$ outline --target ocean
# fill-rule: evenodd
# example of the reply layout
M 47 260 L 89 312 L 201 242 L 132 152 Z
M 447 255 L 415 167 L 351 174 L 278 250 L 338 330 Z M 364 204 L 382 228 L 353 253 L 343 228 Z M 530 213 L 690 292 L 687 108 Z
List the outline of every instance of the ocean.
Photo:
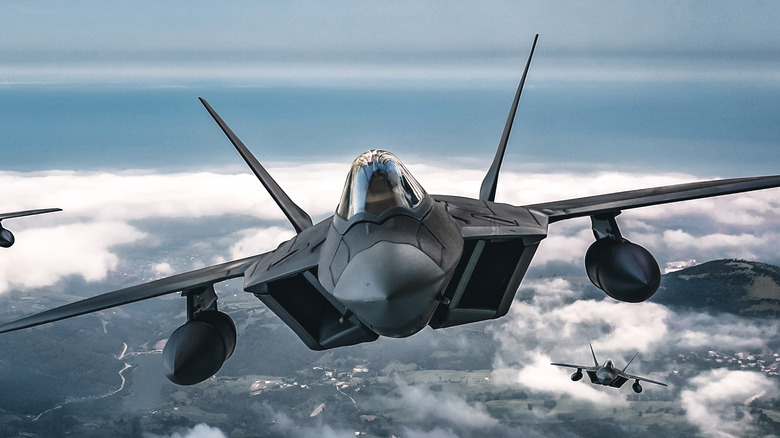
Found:
M 458 84 L 437 87 L 409 86 L 368 87 L 276 86 L 242 87 L 216 84 L 163 87 L 140 85 L 7 85 L 0 87 L 0 171 L 131 169 L 180 170 L 224 168 L 243 165 L 197 99 L 204 96 L 262 162 L 349 161 L 367 148 L 390 149 L 404 161 L 470 163 L 483 168 L 489 164 L 501 134 L 516 84 L 495 82 L 484 84 Z M 560 170 L 596 169 L 683 172 L 706 176 L 734 176 L 778 173 L 780 167 L 777 152 L 780 130 L 776 111 L 780 106 L 780 87 L 736 82 L 625 82 L 528 81 L 518 113 L 505 165 L 521 170 L 542 168 Z

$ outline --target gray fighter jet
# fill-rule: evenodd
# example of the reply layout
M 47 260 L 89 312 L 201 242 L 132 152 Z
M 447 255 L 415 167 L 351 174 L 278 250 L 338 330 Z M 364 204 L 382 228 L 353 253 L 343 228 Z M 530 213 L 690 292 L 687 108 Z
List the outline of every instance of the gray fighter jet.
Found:
M 577 371 L 571 375 L 571 381 L 579 381 L 583 376 L 583 369 L 590 379 L 591 383 L 620 388 L 623 384 L 629 380 L 636 380 L 632 385 L 633 392 L 641 393 L 643 389 L 639 382 L 643 381 L 664 386 L 668 386 L 667 384 L 642 377 L 629 374 L 625 372 L 628 367 L 637 356 L 638 352 L 631 359 L 622 370 L 616 368 L 612 360 L 608 359 L 603 365 L 599 365 L 595 353 L 591 344 L 589 344 L 592 354 L 594 362 L 593 366 L 567 364 L 563 363 L 550 363 L 553 365 L 577 369 Z
M 59 208 L 49 208 L 47 209 L 43 209 L 29 210 L 5 213 L 0 213 L 0 247 L 7 248 L 11 247 L 15 242 L 15 237 L 9 230 L 4 228 L 1 223 L 2 220 L 19 217 L 35 215 L 53 212 L 62 210 Z
M 547 236 L 548 225 L 565 219 L 590 216 L 595 240 L 584 258 L 588 274 L 593 283 L 615 299 L 631 302 L 645 301 L 658 289 L 661 277 L 657 262 L 647 250 L 622 238 L 615 217 L 627 209 L 775 187 L 780 186 L 780 175 L 699 182 L 522 206 L 494 202 L 500 166 L 536 44 L 536 38 L 515 95 L 495 157 L 481 187 L 479 199 L 428 194 L 395 155 L 375 149 L 357 156 L 350 169 L 334 215 L 314 225 L 309 215 L 294 203 L 208 103 L 200 100 L 287 217 L 298 234 L 269 252 L 165 278 L 86 299 L 2 325 L 0 334 L 176 292 L 185 295 L 188 321 L 171 335 L 163 353 L 163 364 L 169 379 L 178 384 L 194 384 L 214 375 L 233 351 L 237 334 L 230 316 L 218 310 L 214 283 L 243 276 L 245 288 L 278 315 L 311 349 L 320 350 L 372 341 L 380 336 L 407 337 L 427 327 L 442 328 L 506 316 L 521 281 L 540 242 Z

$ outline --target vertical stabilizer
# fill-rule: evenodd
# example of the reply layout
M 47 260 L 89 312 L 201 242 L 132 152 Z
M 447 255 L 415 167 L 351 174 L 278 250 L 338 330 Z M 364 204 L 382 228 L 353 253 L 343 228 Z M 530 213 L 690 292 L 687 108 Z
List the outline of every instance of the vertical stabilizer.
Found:
M 637 351 L 630 361 L 629 361 L 623 369 L 622 371 L 625 372 L 628 367 L 631 363 L 637 356 L 638 355 L 638 351 Z
M 592 356 L 594 361 L 594 365 L 597 367 L 599 367 L 599 364 L 596 357 L 595 353 L 593 349 L 592 344 L 589 343 L 590 348 L 592 353 Z
M 209 113 L 226 135 L 253 172 L 264 186 L 298 233 L 307 228 L 312 227 L 312 221 L 309 215 L 290 199 L 289 197 L 264 168 L 237 136 L 233 132 L 221 118 L 203 98 L 198 98 Z
M 539 35 L 537 34 L 534 39 L 532 47 L 522 76 L 506 121 L 505 127 L 501 138 L 493 161 L 482 183 L 479 200 L 494 201 L 497 186 L 498 176 L 505 152 L 519 102 L 530 65 Z

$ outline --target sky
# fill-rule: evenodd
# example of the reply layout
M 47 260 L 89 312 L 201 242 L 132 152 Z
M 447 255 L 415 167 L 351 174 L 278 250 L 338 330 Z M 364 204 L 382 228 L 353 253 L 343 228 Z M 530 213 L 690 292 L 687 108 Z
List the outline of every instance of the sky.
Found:
M 428 192 L 474 196 L 489 164 L 534 34 L 541 34 L 497 193 L 499 202 L 524 204 L 703 179 L 778 173 L 777 143 L 780 133 L 776 110 L 780 105 L 780 5 L 771 1 L 672 1 L 418 2 L 302 1 L 280 2 L 144 1 L 127 3 L 30 1 L 0 3 L 0 184 L 4 211 L 48 207 L 63 207 L 63 213 L 3 221 L 17 236 L 16 246 L 0 254 L 0 295 L 11 290 L 55 290 L 73 276 L 100 290 L 106 280 L 143 263 L 144 273 L 129 280 L 148 279 L 270 250 L 292 235 L 292 230 L 195 99 L 204 95 L 296 201 L 318 221 L 333 213 L 351 159 L 368 148 L 381 147 L 396 152 Z M 618 219 L 625 237 L 648 248 L 662 265 L 738 257 L 780 265 L 780 207 L 775 190 L 624 212 Z M 530 268 L 538 276 L 583 275 L 582 258 L 593 237 L 586 218 L 554 225 Z M 535 308 L 546 326 L 555 315 L 539 303 Z M 505 338 L 517 341 L 525 327 L 505 328 Z M 615 316 L 586 307 L 580 311 L 599 320 Z M 731 376 L 715 375 L 694 384 L 702 388 Z M 693 408 L 708 403 L 691 395 L 686 401 Z M 662 343 L 657 337 L 639 349 L 650 351 Z

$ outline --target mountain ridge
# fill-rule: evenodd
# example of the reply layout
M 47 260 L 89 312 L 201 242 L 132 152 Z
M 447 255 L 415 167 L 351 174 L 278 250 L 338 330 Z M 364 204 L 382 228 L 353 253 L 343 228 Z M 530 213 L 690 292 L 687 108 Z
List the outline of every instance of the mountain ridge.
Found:
M 735 259 L 724 259 L 711 261 L 677 271 L 664 275 L 661 286 L 651 301 L 671 307 L 724 312 L 745 316 L 769 318 L 780 316 L 780 267 L 758 262 Z

